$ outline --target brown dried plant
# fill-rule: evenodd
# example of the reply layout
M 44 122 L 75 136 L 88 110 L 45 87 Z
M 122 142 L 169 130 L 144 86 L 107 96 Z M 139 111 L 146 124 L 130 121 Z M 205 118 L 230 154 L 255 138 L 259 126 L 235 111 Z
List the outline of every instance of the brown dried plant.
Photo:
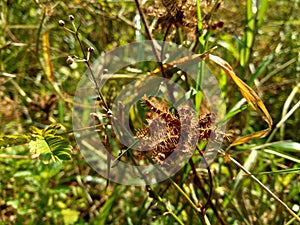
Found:
M 190 38 L 195 39 L 197 31 L 198 23 L 197 8 L 195 0 L 156 0 L 152 1 L 148 1 L 144 6 L 144 10 L 147 15 L 158 19 L 156 28 L 159 30 L 166 28 L 173 24 L 177 28 L 181 28 L 185 29 L 188 33 Z M 219 1 L 215 6 L 212 1 L 201 1 L 200 5 L 202 13 L 202 29 L 205 30 L 211 29 L 214 30 L 223 27 L 224 23 L 223 21 L 212 21 L 212 17 L 213 11 L 217 11 L 221 4 Z
M 214 116 L 210 113 L 201 115 L 198 119 L 194 118 L 194 114 L 187 108 L 185 104 L 181 104 L 173 113 L 170 112 L 170 108 L 166 101 L 159 101 L 157 98 L 144 96 L 143 101 L 144 104 L 150 111 L 149 115 L 147 120 L 148 124 L 145 128 L 138 130 L 136 135 L 138 139 L 143 140 L 142 145 L 138 146 L 142 149 L 142 156 L 146 155 L 157 161 L 162 162 L 173 152 L 182 153 L 192 152 L 195 148 L 195 143 L 202 141 L 206 141 L 213 140 L 217 137 L 218 133 L 216 129 L 213 125 Z
M 159 27 L 166 27 L 167 24 L 172 23 L 177 27 L 181 27 L 189 29 L 194 29 L 197 24 L 197 14 L 195 5 L 195 1 L 191 0 L 162 0 L 160 1 L 150 1 L 144 5 L 144 9 L 147 15 L 154 17 L 159 18 L 158 23 Z

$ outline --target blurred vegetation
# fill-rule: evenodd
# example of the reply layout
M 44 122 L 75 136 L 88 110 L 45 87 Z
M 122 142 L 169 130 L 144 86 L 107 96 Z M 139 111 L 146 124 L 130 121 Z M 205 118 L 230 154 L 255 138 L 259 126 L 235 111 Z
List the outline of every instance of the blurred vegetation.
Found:
M 83 159 L 72 134 L 72 101 L 78 81 L 87 69 L 85 63 L 75 62 L 71 65 L 66 64 L 67 56 L 74 55 L 83 58 L 83 53 L 75 36 L 58 25 L 59 20 L 64 20 L 66 27 L 73 28 L 68 15 L 73 15 L 80 30 L 79 37 L 85 48 L 93 47 L 94 51 L 90 58 L 91 62 L 104 53 L 126 43 L 148 38 L 143 23 L 139 18 L 135 1 L 76 0 L 67 2 L 57 1 L 28 1 L 0 0 L 0 127 L 1 142 L 0 159 L 0 224 L 296 224 L 297 217 L 293 215 L 251 178 L 241 173 L 241 168 L 228 159 L 228 154 L 248 170 L 300 217 L 300 137 L 300 112 L 299 108 L 300 84 L 300 23 L 299 16 L 300 2 L 296 0 L 224 1 L 202 0 L 197 2 L 201 10 L 201 16 L 194 1 L 176 0 L 174 4 L 190 5 L 179 17 L 175 11 L 165 9 L 168 1 L 144 1 L 142 8 L 154 39 L 172 41 L 190 48 L 196 53 L 201 53 L 217 45 L 213 53 L 227 61 L 242 80 L 254 89 L 263 100 L 275 124 L 269 136 L 230 148 L 225 157 L 220 155 L 210 167 L 213 180 L 209 182 L 208 171 L 197 171 L 200 184 L 196 182 L 193 165 L 197 165 L 199 154 L 192 157 L 195 164 L 188 164 L 170 180 L 150 187 L 124 186 L 112 183 L 106 188 L 106 180 L 98 175 Z M 60 133 L 65 149 L 72 147 L 71 160 L 46 163 L 32 153 L 31 145 L 25 144 L 33 126 L 42 133 L 58 122 L 61 126 Z M 235 137 L 253 133 L 266 128 L 264 121 L 249 108 L 234 116 L 228 123 L 228 131 Z M 240 101 L 243 97 L 233 82 L 215 68 L 220 77 L 222 92 L 226 100 L 227 110 L 241 108 Z M 197 212 L 178 189 L 173 182 L 201 209 L 208 198 L 207 193 L 213 189 L 207 211 Z M 7 146 L 5 137 L 15 137 L 13 146 Z M 123 86 L 116 86 L 116 94 Z M 120 80 L 116 83 L 122 85 L 126 81 Z

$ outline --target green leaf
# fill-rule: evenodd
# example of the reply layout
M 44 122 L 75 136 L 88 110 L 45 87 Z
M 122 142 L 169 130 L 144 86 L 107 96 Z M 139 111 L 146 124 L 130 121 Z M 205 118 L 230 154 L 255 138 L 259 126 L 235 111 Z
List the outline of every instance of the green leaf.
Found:
M 78 211 L 70 209 L 63 209 L 61 212 L 63 217 L 64 223 L 65 225 L 69 225 L 73 224 L 78 220 L 79 216 L 80 213 Z
M 18 209 L 19 204 L 19 200 L 10 200 L 12 201 L 8 201 L 6 204 L 9 206 L 13 207 L 14 209 Z
M 25 144 L 30 142 L 31 138 L 30 136 L 26 135 L 7 135 L 0 137 L 0 147 L 14 146 L 19 145 Z
M 50 162 L 52 154 L 51 156 L 51 153 L 44 153 L 40 155 L 39 158 L 43 163 L 48 164 Z M 54 161 L 56 160 L 54 159 L 53 159 Z
M 43 130 L 43 134 L 44 136 L 49 135 L 53 135 L 57 134 L 57 132 L 61 127 L 61 125 L 59 124 L 52 124 L 50 125 Z
M 71 154 L 72 148 L 66 140 L 61 136 L 57 135 L 57 132 L 60 127 L 60 125 L 56 124 L 46 127 L 42 132 L 37 131 L 37 129 L 34 129 L 35 135 L 34 134 L 35 138 L 29 143 L 30 151 L 34 154 L 35 154 L 39 155 L 39 159 L 44 163 L 47 164 L 51 161 L 70 160 L 71 158 Z M 40 135 L 36 135 L 37 133 L 42 134 Z
M 235 36 L 229 35 L 230 34 L 225 34 L 220 37 L 220 40 L 217 40 L 217 44 L 220 46 L 221 46 L 230 52 L 234 58 L 234 59 L 238 59 L 239 55 L 238 49 L 237 47 L 237 43 L 240 43 L 241 46 L 240 40 Z M 235 40 L 236 42 L 233 41 Z
M 32 126 L 30 128 L 31 133 L 37 135 L 42 135 L 42 131 L 44 131 L 36 127 Z
M 252 175 L 266 175 L 270 174 L 273 175 L 278 174 L 291 173 L 296 172 L 300 173 L 300 168 L 291 168 L 293 169 L 288 169 L 273 171 L 262 172 L 256 173 L 252 173 Z
M 71 157 L 70 153 L 65 150 L 66 151 L 59 151 L 61 150 L 57 151 L 58 150 L 54 151 L 53 150 L 53 154 L 60 160 L 70 160 L 71 158 Z
M 20 171 L 15 173 L 15 174 L 12 176 L 16 178 L 17 177 L 27 177 L 32 176 L 32 172 L 28 170 L 24 170 L 26 171 Z
M 223 123 L 227 121 L 237 114 L 243 111 L 249 107 L 249 105 L 244 105 L 239 108 L 226 114 L 225 118 L 219 123 Z

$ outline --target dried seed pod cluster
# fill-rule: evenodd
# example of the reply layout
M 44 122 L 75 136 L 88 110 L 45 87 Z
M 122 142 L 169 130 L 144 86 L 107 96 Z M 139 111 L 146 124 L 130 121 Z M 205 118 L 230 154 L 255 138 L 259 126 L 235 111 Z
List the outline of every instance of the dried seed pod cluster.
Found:
M 147 120 L 148 124 L 145 128 L 138 131 L 136 135 L 143 143 L 139 146 L 142 151 L 142 155 L 146 155 L 157 161 L 162 162 L 172 153 L 175 151 L 179 154 L 191 152 L 195 149 L 195 144 L 199 141 L 203 140 L 208 141 L 211 137 L 214 138 L 216 137 L 215 131 L 212 125 L 214 117 L 210 114 L 203 115 L 199 120 L 195 118 L 195 114 L 187 107 L 184 104 L 180 105 L 174 113 L 169 112 L 169 108 L 166 102 L 160 101 L 154 97 L 149 98 L 145 96 L 143 99 L 144 104 L 151 112 L 151 117 Z
M 141 148 L 143 152 L 149 156 L 154 159 L 158 159 L 161 161 L 171 153 L 173 152 L 177 145 L 180 137 L 180 132 L 181 127 L 179 118 L 168 112 L 167 104 L 164 102 L 160 102 L 155 98 L 147 98 L 146 95 L 143 99 L 145 106 L 150 109 L 152 113 L 150 117 L 147 121 L 149 125 L 143 129 L 138 131 L 136 135 L 138 138 L 143 140 Z
M 178 27 L 181 27 L 194 30 L 196 28 L 197 22 L 196 2 L 192 0 L 163 0 L 159 1 L 153 0 L 155 1 L 150 1 L 144 6 L 146 13 L 150 16 L 159 18 L 158 24 L 162 27 L 166 27 L 166 25 L 170 22 L 174 24 Z
M 174 25 L 178 28 L 182 28 L 188 31 L 189 38 L 195 39 L 197 31 L 198 25 L 197 5 L 195 0 L 151 0 L 145 2 L 144 9 L 145 13 L 151 17 L 159 18 L 158 19 L 157 25 L 156 29 L 160 30 L 164 30 L 164 28 L 168 27 L 170 23 Z M 202 28 L 205 33 L 208 30 L 215 30 L 223 28 L 225 22 L 221 21 L 214 21 L 211 16 L 220 8 L 221 2 L 216 5 L 211 1 L 205 0 L 207 1 L 201 1 L 200 3 L 202 18 Z

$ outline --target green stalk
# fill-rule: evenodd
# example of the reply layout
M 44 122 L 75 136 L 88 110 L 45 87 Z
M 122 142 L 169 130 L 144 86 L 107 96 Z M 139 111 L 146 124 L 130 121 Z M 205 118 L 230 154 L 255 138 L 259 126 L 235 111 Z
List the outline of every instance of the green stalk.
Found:
M 200 220 L 201 220 L 202 224 L 206 225 L 210 225 L 210 223 L 206 215 L 201 213 L 199 210 L 199 209 L 189 197 L 174 181 L 170 178 L 168 179 L 171 183 L 185 198 L 189 203 L 191 207 L 196 211 L 199 216 Z
M 205 48 L 204 46 L 205 46 L 204 34 L 203 33 L 202 17 L 200 4 L 200 0 L 196 0 L 197 13 L 198 21 L 198 37 L 199 35 L 198 39 L 200 44 L 199 54 L 200 53 L 204 52 Z
M 244 167 L 236 160 L 230 156 L 230 160 L 233 164 L 239 168 L 255 182 L 264 190 L 273 198 L 281 205 L 286 209 L 288 213 L 292 216 L 299 222 L 300 222 L 300 219 L 298 215 L 294 213 L 294 211 L 288 207 L 286 203 L 285 203 L 278 197 L 267 187 L 259 180 Z M 220 151 L 218 152 L 225 156 L 225 153 Z
M 255 15 L 253 11 L 253 7 L 252 0 L 247 0 L 246 9 L 246 22 L 245 26 L 246 26 L 244 35 L 242 40 L 242 44 L 240 52 L 240 65 L 244 71 L 247 66 L 250 59 L 251 51 L 254 42 L 255 28 Z
M 151 191 L 151 193 L 155 195 L 155 199 L 159 201 L 160 203 L 164 205 L 164 206 L 168 212 L 168 214 L 170 214 L 180 225 L 184 225 L 184 222 L 173 212 L 171 208 L 168 207 L 168 206 L 158 194 L 154 191 L 153 190 L 150 186 L 146 187 Z
M 196 79 L 196 89 L 198 93 L 195 96 L 195 105 L 197 111 L 200 108 L 202 100 L 202 92 L 200 92 L 201 90 L 203 80 L 204 72 L 204 62 L 202 59 L 202 61 L 198 63 L 198 71 Z M 202 54 L 205 50 L 205 42 L 203 30 L 202 19 L 201 9 L 200 4 L 200 0 L 196 0 L 197 13 L 198 21 L 198 39 L 200 46 L 198 53 Z

